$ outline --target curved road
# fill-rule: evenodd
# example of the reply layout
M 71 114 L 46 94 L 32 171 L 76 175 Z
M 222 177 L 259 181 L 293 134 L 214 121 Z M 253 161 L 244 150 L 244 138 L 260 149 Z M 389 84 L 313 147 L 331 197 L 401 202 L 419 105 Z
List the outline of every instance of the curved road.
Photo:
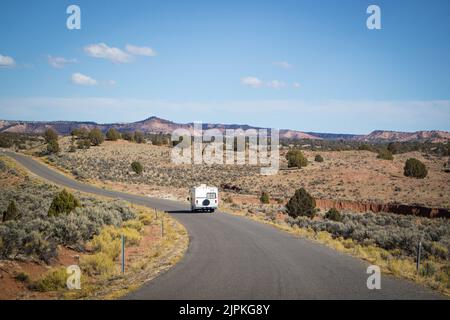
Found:
M 73 180 L 26 156 L 6 151 L 4 153 L 13 158 L 33 173 L 56 184 L 89 193 L 121 199 L 138 204 L 167 211 L 185 226 L 190 236 L 190 245 L 183 259 L 175 266 L 152 281 L 145 283 L 137 290 L 125 297 L 127 299 L 441 299 L 445 297 L 412 282 L 382 274 L 381 290 L 369 290 L 366 285 L 367 278 L 366 269 L 368 264 L 357 259 L 310 241 L 298 238 L 267 225 L 229 214 L 191 214 L 186 211 L 187 205 L 182 203 L 105 190 Z

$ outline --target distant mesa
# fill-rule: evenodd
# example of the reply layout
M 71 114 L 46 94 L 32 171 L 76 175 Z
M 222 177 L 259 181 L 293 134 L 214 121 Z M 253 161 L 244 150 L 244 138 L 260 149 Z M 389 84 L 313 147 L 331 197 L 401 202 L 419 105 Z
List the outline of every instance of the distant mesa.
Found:
M 193 123 L 177 123 L 153 116 L 144 120 L 130 123 L 122 123 L 100 124 L 93 122 L 61 121 L 16 121 L 0 120 L 0 132 L 25 133 L 29 133 L 36 134 L 44 132 L 47 128 L 52 128 L 57 131 L 59 135 L 69 135 L 73 129 L 83 127 L 89 129 L 97 127 L 105 132 L 110 128 L 114 128 L 121 132 L 129 132 L 140 131 L 146 133 L 157 133 L 170 134 L 176 129 L 182 128 L 193 131 Z M 450 132 L 434 130 L 430 131 L 404 132 L 377 130 L 365 135 L 343 134 L 307 132 L 285 129 L 280 130 L 280 138 L 289 139 L 338 140 L 377 142 L 383 142 L 396 141 L 400 142 L 417 141 L 445 142 L 450 140 Z M 228 129 L 266 129 L 249 125 L 233 124 L 203 123 L 203 129 L 218 129 L 221 131 Z

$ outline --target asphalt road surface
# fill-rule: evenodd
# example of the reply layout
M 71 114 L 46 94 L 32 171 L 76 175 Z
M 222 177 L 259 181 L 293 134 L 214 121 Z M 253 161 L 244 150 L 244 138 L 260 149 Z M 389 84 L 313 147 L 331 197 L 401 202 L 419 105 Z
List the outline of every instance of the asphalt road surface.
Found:
M 295 237 L 270 226 L 241 217 L 220 213 L 201 213 L 193 214 L 187 211 L 188 204 L 106 190 L 78 182 L 67 177 L 26 156 L 8 152 L 4 152 L 35 174 L 56 184 L 89 193 L 121 199 L 138 204 L 167 211 L 187 228 L 191 242 L 183 259 L 175 266 L 152 281 L 145 283 L 137 290 L 129 294 L 125 299 L 310 299 L 443 299 L 444 296 L 409 281 L 395 278 L 388 275 L 381 275 L 381 290 L 369 290 L 366 283 L 369 276 L 366 272 L 369 264 L 316 243 Z

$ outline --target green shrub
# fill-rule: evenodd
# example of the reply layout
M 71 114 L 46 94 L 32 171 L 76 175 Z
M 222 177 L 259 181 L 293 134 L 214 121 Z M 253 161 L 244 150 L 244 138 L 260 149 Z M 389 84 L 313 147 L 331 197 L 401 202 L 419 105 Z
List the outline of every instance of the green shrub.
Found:
M 292 149 L 286 154 L 286 158 L 288 161 L 288 167 L 296 167 L 300 168 L 306 166 L 307 166 L 308 162 L 306 158 L 303 154 L 301 150 L 296 149 Z
M 74 137 L 78 137 L 80 133 L 80 129 L 79 128 L 75 128 L 71 130 L 71 136 Z
M 6 137 L 2 135 L 0 135 L 0 148 L 11 148 L 9 147 L 13 146 L 13 141 L 12 141 Z
M 48 142 L 47 147 L 47 152 L 50 154 L 54 154 L 59 152 L 60 150 L 59 144 L 57 140 L 52 140 Z
M 87 139 L 89 136 L 89 132 L 86 128 L 82 127 L 80 128 L 76 128 L 71 131 L 71 135 L 83 139 Z
M 137 161 L 133 161 L 135 162 L 132 162 L 131 167 L 134 172 L 139 175 L 142 174 L 143 170 L 143 167 L 141 163 Z
M 77 148 L 80 149 L 89 149 L 91 145 L 91 140 L 89 139 L 82 139 L 77 141 Z
M 267 191 L 263 191 L 260 197 L 260 202 L 263 204 L 269 204 L 270 202 L 270 197 L 268 192 Z
M 268 192 L 267 191 L 263 191 L 260 196 L 259 199 L 261 204 L 269 204 L 270 202 L 270 197 Z
M 361 144 L 358 148 L 358 150 L 365 151 L 373 151 L 373 147 L 371 145 L 364 143 L 365 144 Z
M 58 140 L 58 136 L 54 129 L 48 129 L 44 131 L 44 136 L 46 143 L 50 143 L 52 141 L 56 141 Z
M 394 154 L 398 153 L 401 149 L 401 145 L 399 143 L 395 142 L 390 142 L 388 145 L 387 149 L 393 154 Z
M 89 139 L 92 145 L 97 146 L 103 143 L 104 141 L 104 136 L 101 130 L 97 128 L 93 128 L 89 133 Z
M 304 216 L 312 218 L 314 215 L 316 206 L 315 199 L 303 188 L 300 189 L 296 190 L 294 196 L 290 199 L 286 205 L 286 210 L 289 216 L 293 217 Z
M 393 160 L 393 156 L 392 152 L 387 149 L 382 149 L 380 150 L 379 150 L 377 158 L 379 159 L 388 160 Z
M 14 219 L 18 218 L 19 214 L 16 204 L 14 200 L 11 200 L 6 210 L 3 214 L 2 220 L 3 222 L 11 220 L 16 220 Z
M 133 142 L 134 140 L 134 133 L 128 132 L 123 132 L 122 134 L 122 138 L 125 140 Z
M 137 143 L 143 143 L 145 142 L 145 138 L 143 133 L 139 131 L 135 131 L 134 134 L 134 141 Z
M 111 141 L 116 141 L 121 138 L 121 134 L 114 128 L 110 128 L 106 133 L 106 138 Z
M 57 194 L 54 198 L 49 209 L 48 214 L 50 216 L 57 216 L 62 213 L 66 213 L 67 214 L 77 207 L 81 206 L 80 205 L 79 201 L 70 193 L 64 189 L 64 190 Z
M 426 177 L 428 173 L 426 166 L 420 161 L 414 158 L 411 158 L 406 161 L 404 169 L 404 175 L 408 177 L 412 177 L 420 179 L 422 179 Z
M 320 163 L 324 161 L 323 157 L 320 155 L 316 155 L 315 157 L 315 161 L 317 162 L 321 162 Z
M 339 222 L 342 221 L 342 216 L 340 212 L 335 208 L 331 208 L 330 211 L 329 209 L 325 215 L 325 217 L 326 219 Z
M 16 274 L 15 273 L 14 279 L 20 282 L 27 283 L 28 283 L 30 279 L 28 274 L 24 272 L 20 272 Z
M 76 152 L 76 149 L 75 144 L 74 146 L 73 144 L 69 147 L 68 152 L 72 153 Z

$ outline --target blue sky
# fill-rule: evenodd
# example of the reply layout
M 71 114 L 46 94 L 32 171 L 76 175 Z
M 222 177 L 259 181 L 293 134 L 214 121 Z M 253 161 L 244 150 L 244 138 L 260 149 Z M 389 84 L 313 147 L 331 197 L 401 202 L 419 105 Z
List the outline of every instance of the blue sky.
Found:
M 241 123 L 277 128 L 288 128 L 306 131 L 364 133 L 377 129 L 410 131 L 438 129 L 450 131 L 450 0 L 420 1 L 366 1 L 362 0 L 334 1 L 246 1 L 62 1 L 16 1 L 1 1 L 0 8 L 0 119 L 41 120 L 90 120 L 100 122 L 126 122 L 140 120 L 153 115 L 181 122 L 201 121 L 206 122 Z M 66 9 L 71 3 L 81 7 L 81 30 L 67 30 L 66 25 Z M 381 7 L 382 30 L 369 30 L 366 26 L 367 8 L 371 3 Z

